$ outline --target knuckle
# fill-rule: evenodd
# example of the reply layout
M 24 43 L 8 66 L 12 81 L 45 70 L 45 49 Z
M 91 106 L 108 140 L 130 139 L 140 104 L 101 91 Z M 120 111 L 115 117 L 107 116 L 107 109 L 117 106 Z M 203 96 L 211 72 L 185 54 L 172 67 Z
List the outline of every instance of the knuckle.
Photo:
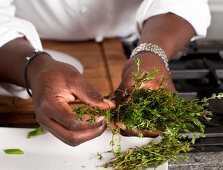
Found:
M 38 124 L 39 122 L 39 124 L 42 123 L 43 123 L 43 121 L 42 117 L 38 114 L 37 115 L 36 113 L 35 118 Z
M 73 72 L 72 75 L 73 79 L 70 80 L 70 84 L 73 84 L 78 86 L 82 85 L 84 80 L 83 79 L 82 77 L 77 74 L 78 73 Z
M 98 137 L 102 134 L 105 129 L 102 129 L 100 130 L 96 133 L 94 137 Z
M 66 139 L 66 141 L 69 145 L 73 146 L 77 146 L 81 144 L 82 142 L 79 136 L 80 135 L 70 135 L 72 136 L 68 136 Z
M 64 122 L 64 126 L 71 130 L 81 130 L 81 126 L 79 121 L 65 120 Z
M 102 100 L 102 97 L 100 97 L 99 93 L 98 93 L 95 91 L 89 88 L 87 92 L 88 96 L 93 99 L 97 98 L 101 98 Z
M 35 118 L 37 123 L 41 124 L 45 124 L 46 121 L 44 117 L 43 112 L 39 111 L 35 111 Z
M 38 110 L 42 112 L 43 111 L 48 111 L 49 109 L 48 110 L 49 106 L 49 105 L 47 101 L 43 99 L 43 100 L 40 101 L 39 105 Z

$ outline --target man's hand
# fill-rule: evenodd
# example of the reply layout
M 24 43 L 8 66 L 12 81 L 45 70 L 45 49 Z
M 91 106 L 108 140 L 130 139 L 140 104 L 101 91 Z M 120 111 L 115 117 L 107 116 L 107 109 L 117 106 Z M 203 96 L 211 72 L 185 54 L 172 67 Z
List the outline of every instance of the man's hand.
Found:
M 68 103 L 77 99 L 91 106 L 98 106 L 103 109 L 108 109 L 110 106 L 95 90 L 91 88 L 83 78 L 81 74 L 72 66 L 64 63 L 55 61 L 47 56 L 39 56 L 34 60 L 33 60 L 28 71 L 29 80 L 32 92 L 33 98 L 33 102 L 35 110 L 36 118 L 40 125 L 48 130 L 52 133 L 58 138 L 64 142 L 70 145 L 75 146 L 80 144 L 86 141 L 96 137 L 102 134 L 106 128 L 106 123 L 104 118 L 102 117 L 97 118 L 95 123 L 91 124 L 86 122 L 87 118 L 87 114 L 82 121 L 76 120 L 75 118 L 75 114 L 70 108 Z M 42 59 L 47 60 L 41 66 L 37 63 Z
M 28 70 L 28 78 L 32 92 L 34 108 L 37 120 L 40 124 L 42 126 L 51 132 L 57 137 L 68 144 L 74 146 L 98 136 L 105 130 L 106 126 L 104 118 L 102 117 L 97 118 L 95 124 L 90 124 L 86 122 L 87 114 L 82 122 L 75 119 L 75 114 L 69 106 L 69 102 L 79 99 L 81 101 L 92 106 L 98 106 L 103 109 L 107 109 L 112 106 L 101 97 L 95 90 L 90 87 L 79 72 L 73 67 L 71 65 L 56 61 L 47 55 L 41 54 L 33 60 L 29 65 Z M 9 42 L 0 48 L 0 74 L 1 80 L 25 87 L 24 74 L 24 70 L 26 62 L 25 57 L 31 54 L 35 50 L 25 38 L 18 38 Z
M 157 74 L 155 80 L 144 82 L 140 88 L 148 88 L 154 90 L 158 88 L 160 82 L 163 78 L 167 78 L 167 80 L 163 83 L 163 87 L 164 87 L 171 91 L 175 91 L 175 88 L 169 73 L 165 67 L 165 66 L 161 58 L 158 56 L 149 52 L 141 52 L 143 53 L 137 55 L 137 58 L 141 60 L 140 70 L 142 70 L 146 72 L 148 72 L 154 68 L 154 67 L 158 67 L 161 69 L 160 70 Z M 135 63 L 136 59 L 136 57 L 132 57 L 134 58 L 129 59 L 124 66 L 122 72 L 122 80 L 118 88 L 115 92 L 115 96 L 114 101 L 117 106 L 123 99 L 123 93 L 124 91 L 131 92 L 131 86 L 132 86 L 134 82 L 132 78 L 132 73 L 137 71 L 137 67 Z M 137 130 L 133 131 L 127 130 L 125 126 L 122 122 L 120 122 L 116 125 L 121 128 L 121 131 L 122 135 L 127 136 L 136 136 L 140 133 Z M 139 131 L 146 137 L 157 137 L 158 135 L 159 134 L 153 132 L 149 130 L 150 131 Z
M 169 60 L 171 60 L 176 53 L 184 46 L 186 45 L 195 34 L 195 31 L 191 24 L 184 19 L 174 14 L 170 13 L 162 14 L 151 17 L 145 21 L 142 28 L 141 35 L 139 43 L 152 43 L 157 45 L 164 50 Z M 141 60 L 141 64 L 140 69 L 145 71 L 149 71 L 155 67 L 160 68 L 160 71 L 155 80 L 148 82 L 146 82 L 140 87 L 143 88 L 157 89 L 159 82 L 164 78 L 169 79 L 164 83 L 164 87 L 171 91 L 176 91 L 172 81 L 169 73 L 165 67 L 164 63 L 160 57 L 152 53 L 148 52 L 141 52 L 134 57 L 128 60 L 123 69 L 122 74 L 122 79 L 121 83 L 116 91 L 115 103 L 119 103 L 122 99 L 122 92 L 127 89 L 127 91 L 131 91 L 131 85 L 133 84 L 132 77 L 132 72 L 136 71 L 136 67 L 134 61 L 136 57 Z M 150 131 L 142 133 L 146 136 L 154 137 L 158 135 Z M 124 129 L 123 133 L 130 136 L 139 134 L 137 132 L 130 132 Z M 121 126 L 124 127 L 124 125 Z

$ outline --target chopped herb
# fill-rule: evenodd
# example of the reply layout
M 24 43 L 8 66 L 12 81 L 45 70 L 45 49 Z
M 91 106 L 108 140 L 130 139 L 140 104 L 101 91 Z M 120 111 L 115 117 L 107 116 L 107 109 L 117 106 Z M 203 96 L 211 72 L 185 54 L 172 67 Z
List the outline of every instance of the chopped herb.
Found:
M 97 152 L 97 156 L 99 160 L 100 158 L 100 161 L 103 157 L 101 156 L 103 155 Z
M 138 132 L 150 130 L 157 133 L 161 138 L 161 142 L 152 142 L 144 146 L 129 149 L 126 153 L 121 153 L 120 136 L 120 127 L 118 126 L 111 127 L 113 136 L 110 143 L 112 148 L 110 152 L 114 154 L 114 159 L 112 159 L 103 166 L 105 167 L 112 167 L 119 170 L 137 170 L 148 167 L 155 168 L 158 166 L 171 159 L 175 161 L 179 161 L 187 156 L 181 154 L 192 150 L 190 145 L 194 143 L 197 138 L 204 137 L 204 129 L 205 127 L 200 120 L 200 118 L 211 119 L 212 114 L 208 109 L 208 100 L 213 99 L 219 99 L 223 98 L 223 93 L 217 94 L 219 95 L 214 94 L 209 98 L 188 100 L 181 98 L 179 98 L 177 93 L 169 91 L 162 86 L 165 80 L 163 80 L 159 83 L 159 87 L 155 90 L 147 89 L 139 89 L 143 82 L 153 80 L 160 69 L 156 68 L 149 72 L 145 72 L 139 69 L 140 61 L 136 60 L 137 71 L 133 73 L 133 79 L 135 83 L 132 87 L 132 91 L 130 93 L 126 91 L 123 94 L 124 99 L 117 108 L 113 109 L 103 110 L 98 107 L 91 107 L 87 105 L 82 106 L 74 110 L 77 114 L 76 118 L 81 120 L 83 115 L 87 113 L 90 117 L 89 122 L 94 122 L 96 116 L 105 116 L 108 121 L 108 126 L 115 123 L 117 126 L 120 122 L 124 124 L 127 130 L 138 130 Z M 190 139 L 184 134 L 192 133 L 193 137 Z M 140 132 L 139 134 L 139 138 L 143 136 Z M 118 138 L 114 138 L 114 135 L 118 135 Z
M 44 131 L 42 127 L 40 127 L 34 130 L 29 132 L 27 136 L 27 138 L 30 138 L 43 134 L 43 130 Z
M 24 152 L 20 149 L 6 149 L 3 151 L 7 154 L 24 154 Z

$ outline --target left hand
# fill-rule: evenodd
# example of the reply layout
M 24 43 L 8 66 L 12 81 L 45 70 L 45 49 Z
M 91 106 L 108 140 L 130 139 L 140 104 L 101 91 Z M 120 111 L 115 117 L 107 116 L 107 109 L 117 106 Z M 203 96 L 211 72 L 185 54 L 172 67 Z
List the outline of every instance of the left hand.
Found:
M 161 71 L 157 73 L 156 78 L 157 79 L 148 82 L 144 82 L 140 88 L 149 88 L 153 90 L 157 89 L 160 81 L 165 77 L 168 80 L 162 85 L 170 91 L 175 91 L 175 88 L 172 80 L 169 73 L 160 57 L 152 53 L 146 52 L 142 52 L 136 56 L 129 59 L 125 64 L 122 71 L 122 78 L 121 82 L 119 86 L 115 92 L 114 99 L 116 106 L 123 100 L 123 91 L 131 92 L 131 86 L 132 86 L 134 82 L 132 79 L 132 73 L 136 71 L 137 67 L 135 63 L 136 59 L 136 57 L 141 60 L 141 62 L 140 69 L 146 72 L 147 72 L 154 68 L 155 67 L 159 67 Z M 138 131 L 131 131 L 126 129 L 125 125 L 121 122 L 119 122 L 116 126 L 120 127 L 121 129 L 121 134 L 125 136 L 138 136 Z M 158 136 L 158 134 L 153 132 L 149 130 L 147 131 L 139 132 L 141 133 L 146 137 L 151 137 L 153 138 Z
M 150 17 L 143 23 L 139 41 L 139 44 L 147 42 L 148 43 L 152 43 L 157 45 L 164 50 L 169 60 L 173 58 L 175 54 L 187 44 L 196 33 L 192 25 L 187 21 L 183 18 L 172 13 L 165 13 L 167 14 L 162 14 Z M 116 105 L 121 101 L 123 97 L 122 92 L 126 90 L 130 93 L 132 84 L 134 83 L 132 79 L 132 72 L 136 71 L 137 67 L 136 68 L 135 61 L 136 57 L 141 60 L 141 64 L 140 69 L 147 72 L 156 67 L 160 67 L 160 72 L 156 75 L 156 79 L 152 81 L 146 82 L 142 84 L 141 88 L 149 88 L 153 90 L 157 89 L 160 81 L 163 77 L 169 79 L 162 85 L 170 91 L 176 91 L 170 75 L 168 71 L 165 67 L 163 60 L 157 55 L 153 53 L 147 52 L 142 52 L 127 61 L 122 71 L 122 80 L 116 92 L 115 101 Z M 131 132 L 126 130 L 124 125 L 121 122 L 118 126 L 122 129 L 124 135 L 131 136 L 138 135 L 138 132 Z M 143 136 L 155 137 L 159 135 L 150 131 L 143 132 Z

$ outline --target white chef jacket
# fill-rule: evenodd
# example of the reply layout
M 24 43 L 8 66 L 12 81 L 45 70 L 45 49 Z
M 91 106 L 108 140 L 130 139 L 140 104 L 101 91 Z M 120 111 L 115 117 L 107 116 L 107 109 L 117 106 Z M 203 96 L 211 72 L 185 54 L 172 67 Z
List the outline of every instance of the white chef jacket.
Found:
M 12 40 L 19 37 L 25 37 L 35 49 L 42 49 L 40 38 L 46 39 L 67 40 L 67 41 L 95 39 L 97 41 L 101 41 L 105 38 L 114 37 L 118 36 L 127 39 L 135 39 L 140 31 L 145 20 L 153 16 L 170 12 L 175 14 L 185 19 L 192 25 L 196 32 L 196 36 L 194 38 L 205 36 L 207 29 L 210 24 L 210 14 L 207 2 L 207 0 L 124 0 L 46 0 L 0 0 L 0 47 Z M 15 95 L 24 97 L 28 97 L 21 94 L 21 89 L 13 91 L 14 87 L 10 85 L 10 88 L 4 88 L 4 94 L 9 95 Z M 3 87 L 7 87 L 5 83 Z

